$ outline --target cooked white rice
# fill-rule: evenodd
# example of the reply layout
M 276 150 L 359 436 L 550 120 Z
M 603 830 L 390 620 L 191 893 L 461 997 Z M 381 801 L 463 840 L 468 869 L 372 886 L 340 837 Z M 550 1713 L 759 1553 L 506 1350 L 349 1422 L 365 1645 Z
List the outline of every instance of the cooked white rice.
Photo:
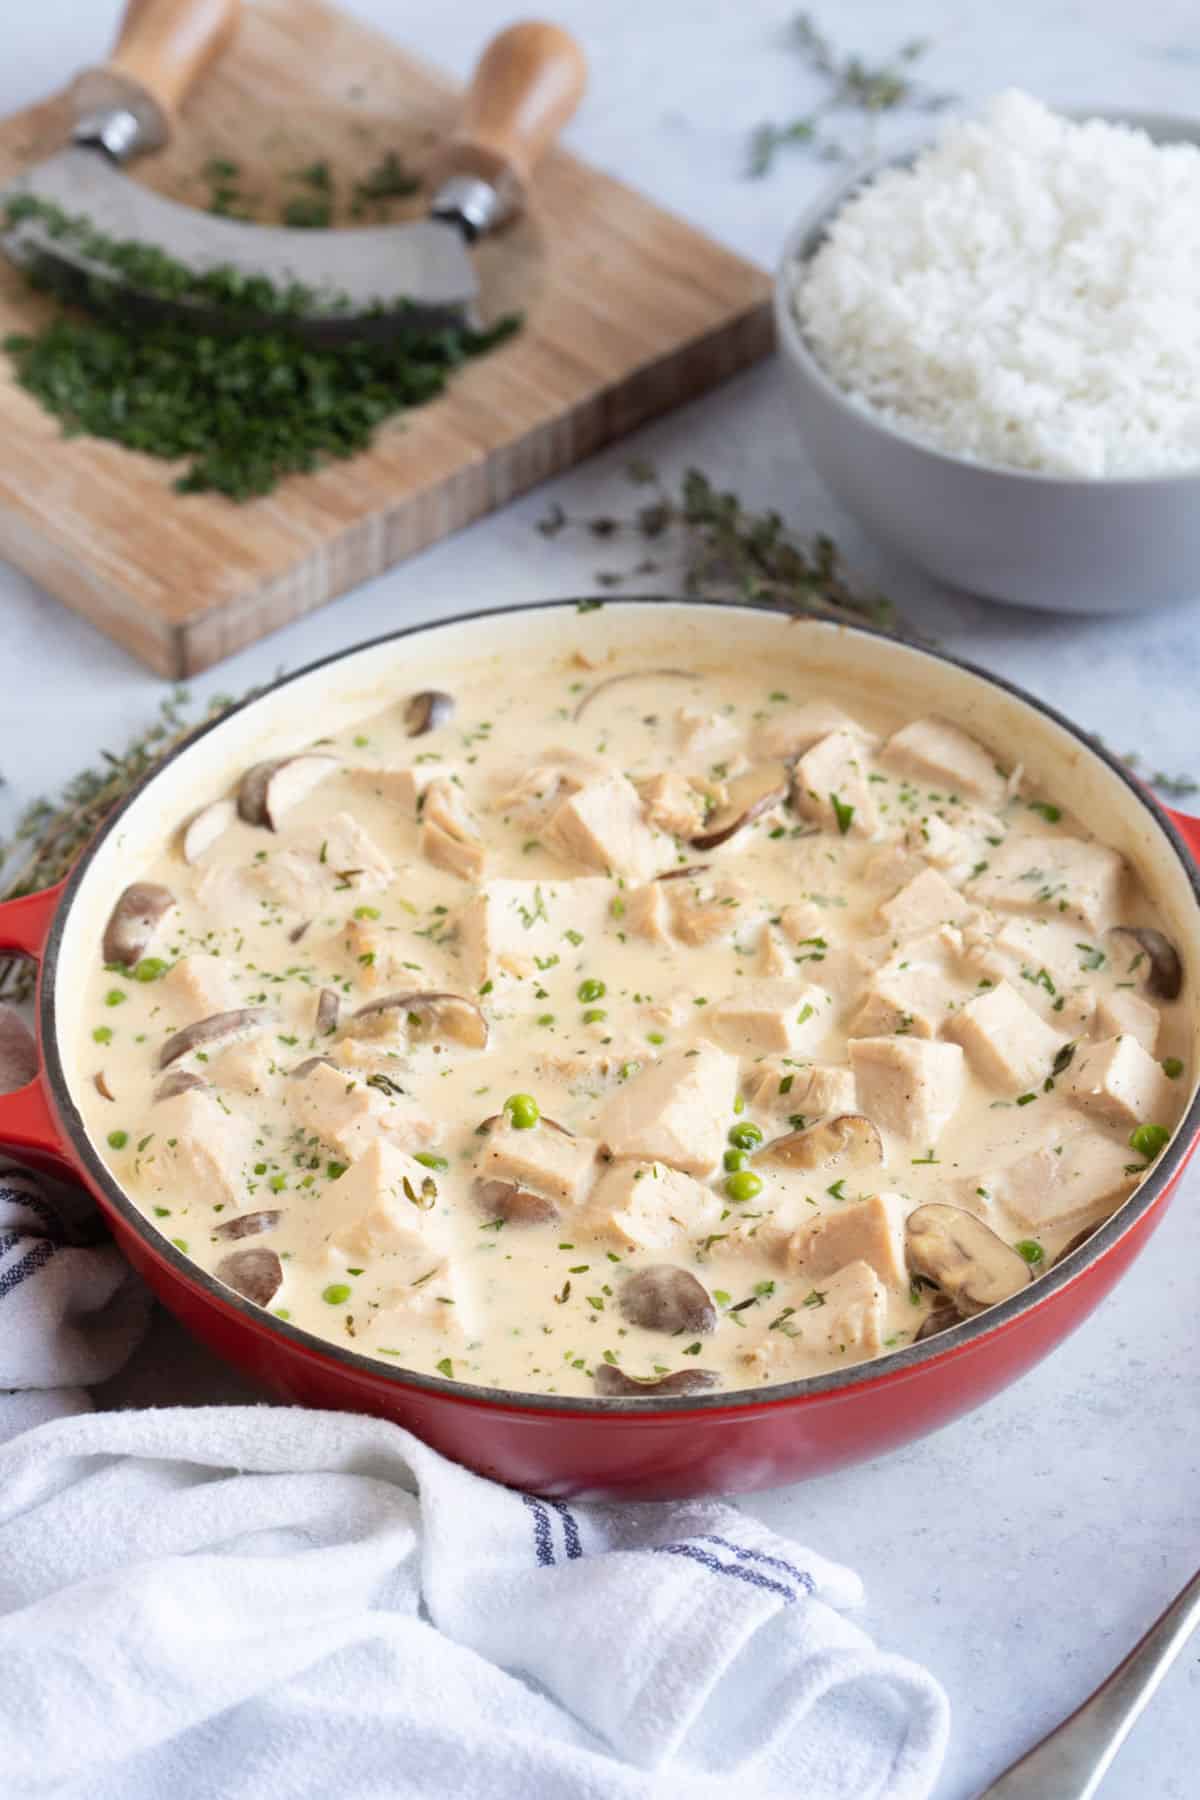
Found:
M 845 203 L 816 254 L 796 269 L 794 306 L 807 339 L 822 366 L 851 399 L 901 431 L 962 458 L 1061 475 L 1103 477 L 1180 471 L 1200 466 L 1200 149 L 1184 144 L 1157 146 L 1141 131 L 1097 121 L 1071 123 L 1022 92 L 998 95 L 979 120 L 953 124 L 908 168 L 886 170 Z

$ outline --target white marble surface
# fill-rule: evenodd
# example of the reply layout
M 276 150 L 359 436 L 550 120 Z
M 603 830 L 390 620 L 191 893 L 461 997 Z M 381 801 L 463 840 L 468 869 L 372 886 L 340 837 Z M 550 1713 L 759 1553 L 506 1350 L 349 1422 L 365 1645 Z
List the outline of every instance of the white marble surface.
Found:
M 776 1525 L 863 1570 L 870 1594 L 869 1625 L 886 1644 L 925 1660 L 944 1680 L 954 1704 L 954 1738 L 937 1800 L 968 1800 L 1021 1748 L 1081 1700 L 1200 1562 L 1200 1258 L 1198 1169 L 1137 1267 L 1092 1323 L 1005 1397 L 926 1442 L 865 1468 L 759 1498 L 750 1504 Z M 636 446 L 674 470 L 693 460 L 758 502 L 835 533 L 855 561 L 949 646 L 1051 698 L 1122 749 L 1137 748 L 1157 765 L 1199 773 L 1200 609 L 1107 623 L 1054 618 L 970 603 L 888 563 L 824 495 L 796 441 L 773 370 L 766 366 L 640 436 Z M 783 42 L 790 0 L 661 0 L 653 10 L 633 0 L 560 0 L 551 11 L 586 39 L 594 70 L 592 94 L 569 134 L 572 145 L 768 264 L 790 221 L 828 172 L 792 155 L 762 184 L 740 179 L 745 133 L 759 119 L 803 107 L 812 90 Z M 1012 0 L 1002 9 L 956 0 L 847 0 L 820 10 L 849 47 L 877 51 L 914 34 L 934 38 L 929 78 L 972 99 L 1014 82 L 1060 102 L 1194 111 L 1200 72 L 1200 18 L 1188 0 Z M 197 681 L 196 691 L 234 690 L 412 618 L 591 588 L 596 546 L 563 536 L 548 545 L 530 527 L 551 497 L 583 511 L 620 503 L 625 446 Z M 0 569 L 0 628 L 4 659 L 0 706 L 0 829 L 21 798 L 52 787 L 103 744 L 118 742 L 156 708 L 162 684 L 13 571 Z M 1200 1765 L 1200 1646 L 1191 1648 L 1104 1784 L 1105 1800 L 1190 1800 Z M 7 110 L 34 98 L 107 41 L 117 0 L 42 0 L 9 26 L 0 71 L 0 104 Z M 247 1391 L 164 1320 L 113 1396 L 127 1403 L 235 1397 Z M 504 11 L 491 0 L 461 0 L 451 9 L 348 0 L 354 9 L 462 73 Z

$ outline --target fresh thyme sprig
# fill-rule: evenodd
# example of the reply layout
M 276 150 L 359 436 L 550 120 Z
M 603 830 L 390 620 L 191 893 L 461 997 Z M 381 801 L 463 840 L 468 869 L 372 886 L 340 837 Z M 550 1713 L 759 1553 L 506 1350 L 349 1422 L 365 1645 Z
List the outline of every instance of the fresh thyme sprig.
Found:
M 754 178 L 767 174 L 779 149 L 803 146 L 826 160 L 840 160 L 861 153 L 865 146 L 862 137 L 853 147 L 823 133 L 822 128 L 834 113 L 854 113 L 868 123 L 882 113 L 908 108 L 924 112 L 937 111 L 950 103 L 954 96 L 929 89 L 913 77 L 912 70 L 930 49 L 927 39 L 905 41 L 887 60 L 875 64 L 855 53 L 839 54 L 806 11 L 793 20 L 792 39 L 809 71 L 821 80 L 826 90 L 823 98 L 810 112 L 783 123 L 767 121 L 755 128 L 750 138 L 747 173 Z
M 910 639 L 920 636 L 882 595 L 861 588 L 851 579 L 832 540 L 822 533 L 806 540 L 791 531 L 777 511 L 752 512 L 734 492 L 720 490 L 700 469 L 687 469 L 677 492 L 670 492 L 651 463 L 640 459 L 629 464 L 626 475 L 635 485 L 653 490 L 653 495 L 626 517 L 600 516 L 582 520 L 572 518 L 556 505 L 536 523 L 538 531 L 550 538 L 569 528 L 581 528 L 602 541 L 620 536 L 639 544 L 644 553 L 623 570 L 603 569 L 595 577 L 600 588 L 615 588 L 663 569 L 662 553 L 669 555 L 685 592 L 696 596 L 753 600 L 801 616 L 854 619 Z M 644 554 L 652 544 L 660 554 Z

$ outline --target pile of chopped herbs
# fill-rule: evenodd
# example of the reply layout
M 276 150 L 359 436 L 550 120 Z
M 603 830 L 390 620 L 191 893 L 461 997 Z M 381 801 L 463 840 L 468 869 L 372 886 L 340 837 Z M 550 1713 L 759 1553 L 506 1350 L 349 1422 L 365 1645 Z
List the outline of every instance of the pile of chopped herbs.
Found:
M 284 288 L 226 267 L 198 274 L 149 245 L 114 241 L 48 204 L 23 195 L 7 207 L 10 225 L 35 216 L 40 225 L 145 295 L 280 318 L 280 328 L 228 333 L 128 308 L 121 287 L 99 278 L 86 282 L 86 310 L 65 308 L 35 333 L 10 335 L 3 341 L 20 384 L 61 422 L 65 433 L 92 435 L 156 457 L 187 462 L 174 487 L 181 493 L 213 491 L 239 502 L 268 493 L 288 474 L 312 472 L 330 457 L 347 458 L 364 449 L 385 419 L 440 395 L 452 371 L 512 336 L 521 322 L 511 315 L 484 333 L 452 324 L 429 329 L 409 326 L 387 338 L 321 345 L 303 341 L 286 320 L 312 310 L 319 297 L 299 285 Z M 73 298 L 61 275 L 44 266 L 34 274 L 37 284 Z M 341 305 L 337 296 L 319 296 L 320 310 L 333 313 Z
M 791 26 L 791 39 L 809 73 L 818 78 L 825 92 L 816 106 L 786 122 L 763 122 L 751 135 L 746 173 L 754 177 L 766 175 L 780 149 L 799 148 L 827 160 L 841 160 L 861 155 L 867 146 L 864 132 L 851 144 L 829 133 L 827 126 L 840 115 L 856 115 L 868 128 L 879 115 L 909 109 L 931 113 L 951 103 L 953 96 L 927 88 L 913 76 L 914 67 L 930 49 L 926 39 L 914 39 L 901 44 L 890 57 L 875 64 L 857 53 L 839 54 L 808 13 L 798 14 Z

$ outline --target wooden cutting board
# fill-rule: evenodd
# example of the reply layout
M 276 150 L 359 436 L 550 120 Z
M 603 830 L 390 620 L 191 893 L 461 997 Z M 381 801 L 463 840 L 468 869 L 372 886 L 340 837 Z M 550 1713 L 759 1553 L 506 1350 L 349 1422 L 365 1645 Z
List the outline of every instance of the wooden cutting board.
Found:
M 0 356 L 0 554 L 166 677 L 199 672 L 580 460 L 611 440 L 722 380 L 770 350 L 770 279 L 760 270 L 610 177 L 557 151 L 538 173 L 532 216 L 480 249 L 483 283 L 493 310 L 524 304 L 527 326 L 514 340 L 459 372 L 444 397 L 385 426 L 370 451 L 309 476 L 288 478 L 271 496 L 246 504 L 171 492 L 177 468 L 97 440 L 61 437 L 57 423 L 15 385 L 7 360 Z M 192 97 L 171 148 L 142 166 L 138 176 L 180 199 L 207 205 L 211 184 L 200 172 L 214 156 L 240 163 L 239 185 L 272 218 L 291 171 L 322 158 L 338 173 L 360 178 L 390 148 L 418 170 L 455 118 L 455 86 L 380 35 L 318 0 L 261 0 L 248 10 L 232 50 Z M 58 98 L 0 123 L 0 181 L 55 148 L 65 133 L 65 108 Z M 45 306 L 6 263 L 0 263 L 0 336 L 36 325 Z M 420 210 L 420 200 L 391 203 L 383 218 Z

